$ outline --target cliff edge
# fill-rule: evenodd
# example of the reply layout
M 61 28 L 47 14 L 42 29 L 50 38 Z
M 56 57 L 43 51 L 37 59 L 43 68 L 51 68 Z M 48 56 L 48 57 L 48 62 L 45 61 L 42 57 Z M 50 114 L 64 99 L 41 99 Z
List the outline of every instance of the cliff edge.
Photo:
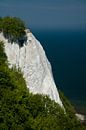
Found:
M 40 43 L 28 29 L 26 30 L 27 40 L 21 48 L 18 44 L 19 43 L 10 43 L 5 37 L 4 39 L 3 33 L 0 33 L 0 40 L 4 42 L 5 44 L 5 52 L 8 58 L 9 67 L 17 66 L 16 67 L 16 68 L 20 68 L 23 73 L 23 75 L 25 79 L 27 86 L 32 93 L 35 94 L 42 94 L 47 95 L 53 100 L 58 103 L 62 108 L 63 106 L 63 105 L 60 99 L 59 94 L 57 89 L 53 78 L 51 66 L 47 58 L 44 50 Z

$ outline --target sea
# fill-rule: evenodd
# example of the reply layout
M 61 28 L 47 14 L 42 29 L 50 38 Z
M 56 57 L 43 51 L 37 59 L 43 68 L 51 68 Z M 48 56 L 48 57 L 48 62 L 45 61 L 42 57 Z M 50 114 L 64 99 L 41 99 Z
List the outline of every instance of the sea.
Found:
M 64 94 L 74 106 L 75 108 L 79 113 L 86 114 L 86 30 L 65 30 L 33 30 L 33 33 L 35 36 L 40 42 L 41 43 L 52 66 L 53 75 L 55 82 L 58 87 L 57 88 L 61 90 Z

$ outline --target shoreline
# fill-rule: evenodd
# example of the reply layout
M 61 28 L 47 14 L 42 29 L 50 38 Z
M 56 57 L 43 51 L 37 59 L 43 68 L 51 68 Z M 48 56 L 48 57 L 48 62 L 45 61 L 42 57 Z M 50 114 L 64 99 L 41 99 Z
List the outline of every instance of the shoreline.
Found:
M 86 125 L 86 105 L 85 105 L 74 103 L 72 100 L 71 104 L 74 108 L 76 113 L 75 114 L 75 115 L 80 122 L 85 125 Z
M 79 113 L 77 113 L 75 114 L 78 120 L 80 120 L 80 122 L 86 124 L 86 115 L 83 115 Z
M 71 104 L 74 108 L 77 114 L 78 113 L 82 115 L 85 115 L 86 117 L 86 103 L 82 103 L 82 101 L 80 102 L 75 102 L 75 100 L 70 100 L 72 99 L 69 100 Z
M 77 106 L 74 106 L 77 113 L 81 113 L 79 114 L 86 116 L 86 107 L 80 106 L 81 107 Z
M 83 115 L 79 113 L 76 113 L 75 115 L 80 122 L 84 125 L 86 126 L 86 115 Z
M 76 114 L 75 114 L 78 119 L 79 119 L 81 123 L 86 125 L 86 108 L 84 107 L 75 106 L 75 108 Z

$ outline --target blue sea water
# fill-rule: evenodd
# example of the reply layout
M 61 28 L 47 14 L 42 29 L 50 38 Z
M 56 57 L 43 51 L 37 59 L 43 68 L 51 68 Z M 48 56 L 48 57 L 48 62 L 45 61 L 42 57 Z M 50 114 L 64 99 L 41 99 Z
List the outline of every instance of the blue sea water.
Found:
M 39 31 L 34 30 L 33 32 L 36 37 L 41 43 L 45 51 L 48 58 L 51 63 L 54 77 L 55 82 L 58 87 L 63 91 L 66 96 L 67 97 L 68 97 L 72 104 L 74 104 L 76 108 L 77 109 L 83 113 L 83 111 L 86 115 L 86 31 L 59 31 L 55 30 L 47 31 L 43 31 L 37 30 Z

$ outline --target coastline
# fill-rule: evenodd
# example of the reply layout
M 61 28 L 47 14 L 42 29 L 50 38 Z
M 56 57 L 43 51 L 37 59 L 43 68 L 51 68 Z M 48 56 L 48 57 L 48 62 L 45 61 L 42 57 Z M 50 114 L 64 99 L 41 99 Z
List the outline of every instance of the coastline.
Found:
M 86 106 L 78 105 L 73 105 L 75 108 L 76 112 L 82 114 L 80 115 L 85 115 L 86 117 Z
M 78 120 L 80 120 L 80 122 L 86 124 L 86 116 L 78 113 L 75 114 Z
M 80 122 L 86 125 L 86 107 L 78 106 L 79 107 L 75 106 L 76 114 L 75 113 L 76 117 L 80 120 Z

